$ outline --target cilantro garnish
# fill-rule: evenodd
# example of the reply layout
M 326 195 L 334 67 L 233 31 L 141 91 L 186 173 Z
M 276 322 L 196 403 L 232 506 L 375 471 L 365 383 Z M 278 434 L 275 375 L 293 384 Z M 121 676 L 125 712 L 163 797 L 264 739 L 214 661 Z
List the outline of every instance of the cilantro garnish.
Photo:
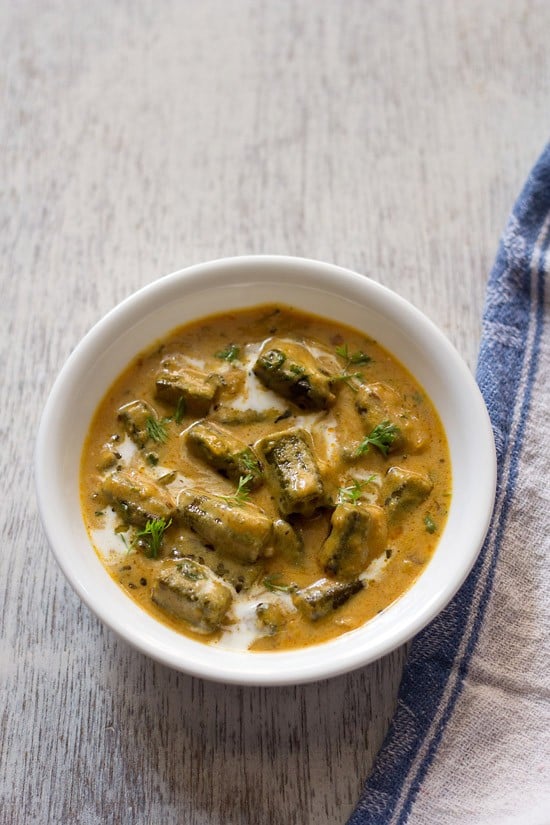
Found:
M 271 574 L 264 578 L 263 583 L 264 587 L 268 590 L 272 592 L 284 592 L 288 593 L 294 589 L 294 585 L 288 585 L 280 581 L 280 574 L 276 573 Z
M 244 504 L 248 499 L 250 494 L 249 485 L 254 477 L 251 473 L 244 476 L 240 476 L 236 492 L 231 495 L 221 497 L 236 504 Z
M 168 437 L 166 426 L 166 421 L 157 419 L 150 416 L 146 420 L 146 428 L 149 438 L 158 443 L 165 443 Z
M 425 526 L 427 532 L 431 534 L 435 533 L 437 530 L 437 526 L 428 512 L 424 518 L 424 522 Z
M 359 365 L 364 365 L 370 362 L 372 359 L 368 354 L 362 351 L 350 352 L 347 344 L 335 348 L 336 354 L 346 360 L 346 369 L 350 364 Z
M 364 488 L 370 483 L 371 483 L 376 476 L 372 474 L 370 477 L 362 481 L 354 480 L 352 484 L 346 487 L 341 487 L 338 493 L 337 502 L 338 504 L 347 503 L 356 504 L 361 497 Z
M 230 344 L 222 350 L 215 353 L 215 357 L 221 360 L 225 360 L 231 363 L 239 358 L 240 352 L 240 347 L 235 344 Z
M 387 456 L 390 448 L 400 433 L 399 427 L 387 420 L 380 423 L 372 430 L 370 434 L 365 437 L 358 447 L 356 451 L 357 456 L 367 453 L 371 445 L 375 446 L 384 456 Z
M 172 518 L 167 521 L 161 517 L 152 520 L 148 520 L 145 527 L 137 532 L 135 536 L 136 540 L 142 540 L 147 546 L 148 552 L 145 554 L 150 558 L 157 558 L 165 531 L 172 523 Z

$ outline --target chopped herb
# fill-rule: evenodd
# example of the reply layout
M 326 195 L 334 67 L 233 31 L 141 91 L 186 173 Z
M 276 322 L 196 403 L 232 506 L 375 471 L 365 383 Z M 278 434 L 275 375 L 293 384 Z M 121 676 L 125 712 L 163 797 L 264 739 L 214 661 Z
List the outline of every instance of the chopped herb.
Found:
M 186 413 L 186 405 L 185 400 L 182 395 L 178 400 L 176 408 L 173 419 L 177 424 L 181 423 Z
M 159 461 L 159 456 L 154 453 L 148 453 L 146 457 L 148 464 L 152 466 L 156 466 L 157 465 Z
M 147 546 L 148 551 L 146 555 L 150 558 L 157 558 L 160 548 L 165 530 L 171 525 L 172 518 L 167 523 L 163 517 L 156 519 L 148 520 L 145 527 L 136 533 L 136 539 L 144 541 Z
M 435 533 L 437 529 L 437 526 L 428 512 L 424 518 L 424 522 L 427 532 L 431 534 Z
M 346 367 L 351 364 L 360 365 L 364 365 L 370 362 L 372 359 L 369 355 L 362 351 L 358 351 L 354 353 L 349 351 L 347 344 L 335 348 L 335 353 L 347 361 Z
M 257 474 L 258 470 L 258 464 L 254 457 L 247 452 L 243 452 L 240 456 L 241 463 L 250 475 L 253 476 Z
M 275 574 L 271 574 L 264 578 L 263 583 L 264 587 L 268 590 L 272 592 L 285 592 L 287 593 L 293 590 L 295 586 L 291 584 L 288 585 L 280 581 L 280 574 L 276 573 Z
M 372 430 L 370 434 L 366 436 L 358 447 L 355 454 L 359 456 L 367 453 L 371 445 L 375 446 L 384 456 L 387 456 L 390 448 L 400 433 L 399 427 L 386 420 L 379 424 Z
M 150 416 L 146 420 L 146 428 L 149 438 L 158 443 L 165 443 L 168 437 L 166 427 L 166 420 L 161 421 Z
M 352 379 L 362 380 L 364 376 L 360 372 L 353 373 L 343 372 L 331 377 L 331 383 L 339 382 L 343 382 L 351 389 L 355 392 L 357 392 L 357 389 L 352 382 Z
M 289 367 L 289 371 L 297 375 L 303 375 L 305 374 L 305 370 L 302 366 L 295 364 L 291 364 Z
M 130 552 L 130 547 L 123 533 L 118 533 L 119 537 L 123 543 L 127 550 L 127 552 Z M 115 533 L 117 532 L 115 529 Z
M 369 478 L 363 481 L 355 480 L 353 482 L 350 486 L 340 488 L 338 493 L 337 504 L 348 503 L 356 504 L 361 497 L 364 487 L 371 483 L 376 476 L 372 474 Z
M 251 473 L 244 476 L 240 476 L 236 492 L 232 495 L 228 496 L 222 496 L 222 498 L 237 504 L 244 504 L 248 499 L 250 491 L 248 486 L 254 477 Z
M 238 359 L 240 354 L 240 347 L 235 344 L 230 344 L 222 350 L 215 353 L 215 357 L 221 360 L 225 360 L 229 362 L 232 362 Z
M 104 511 L 100 510 L 96 510 L 94 514 L 96 517 L 102 516 L 104 515 Z

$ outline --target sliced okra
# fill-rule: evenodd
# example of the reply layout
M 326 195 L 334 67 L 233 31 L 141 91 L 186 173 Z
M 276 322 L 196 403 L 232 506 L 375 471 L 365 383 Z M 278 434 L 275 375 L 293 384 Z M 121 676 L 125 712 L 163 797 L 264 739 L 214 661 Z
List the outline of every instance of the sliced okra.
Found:
M 121 458 L 121 454 L 118 450 L 117 442 L 110 438 L 101 448 L 98 458 L 97 469 L 101 471 L 104 471 L 114 466 Z
M 178 561 L 165 562 L 152 589 L 152 600 L 163 610 L 178 618 L 187 622 L 196 632 L 205 634 L 212 633 L 219 629 L 226 617 L 233 600 L 233 593 L 230 587 L 211 571 L 209 567 L 191 559 L 182 559 Z
M 314 452 L 311 436 L 303 429 L 292 429 L 279 432 L 260 440 L 255 446 L 263 457 L 267 483 L 275 494 L 281 514 L 285 516 L 295 513 L 310 517 L 318 507 L 322 506 L 324 499 L 324 488 Z
M 316 621 L 326 616 L 343 605 L 354 595 L 363 589 L 364 585 L 363 581 L 358 579 L 350 582 L 341 582 L 321 579 L 306 587 L 301 588 L 292 593 L 292 600 L 295 606 L 305 618 L 311 621 Z
M 320 550 L 318 560 L 322 567 L 328 574 L 347 579 L 356 577 L 367 568 L 370 561 L 385 550 L 387 533 L 385 513 L 382 508 L 375 505 L 369 505 L 342 503 L 335 508 L 331 518 L 331 531 Z
M 267 635 L 275 635 L 288 621 L 290 616 L 289 611 L 285 606 L 278 602 L 260 602 L 256 608 L 256 620 L 259 627 L 266 632 Z
M 276 519 L 273 523 L 273 547 L 276 555 L 281 555 L 289 561 L 296 563 L 301 562 L 303 555 L 303 540 L 301 536 L 288 522 L 282 519 Z
M 218 551 L 244 563 L 255 563 L 270 541 L 272 533 L 272 521 L 262 509 L 248 502 L 238 501 L 197 491 L 182 490 L 178 497 L 178 513 L 182 522 L 196 532 L 206 544 L 213 546 Z
M 234 481 L 238 481 L 243 476 L 251 476 L 248 486 L 252 488 L 256 487 L 261 483 L 262 471 L 260 463 L 253 450 L 230 432 L 216 424 L 205 420 L 201 420 L 192 425 L 187 432 L 187 442 L 190 449 L 193 453 Z
M 355 407 L 362 421 L 366 433 L 370 433 L 380 421 L 387 421 L 397 428 L 397 435 L 388 449 L 388 453 L 394 453 L 399 451 L 418 452 L 427 444 L 428 436 L 425 428 L 416 415 L 405 407 L 398 393 L 391 387 L 382 383 L 374 383 L 359 386 L 355 398 Z
M 117 416 L 129 436 L 139 448 L 143 448 L 151 436 L 151 421 L 153 425 L 158 422 L 158 415 L 154 408 L 149 404 L 142 400 L 138 399 L 123 405 L 119 408 Z
M 264 344 L 253 367 L 254 373 L 265 386 L 295 403 L 298 407 L 308 410 L 323 410 L 333 403 L 335 397 L 330 388 L 330 374 L 320 367 L 316 359 L 306 347 L 298 343 L 278 338 L 272 338 Z
M 150 477 L 143 473 L 132 469 L 113 472 L 103 480 L 101 491 L 105 500 L 112 505 L 127 524 L 144 527 L 148 520 L 163 518 L 167 521 L 175 515 L 175 503 L 169 492 Z
M 383 482 L 381 493 L 382 502 L 387 510 L 389 522 L 395 522 L 412 510 L 416 509 L 421 503 L 427 499 L 433 488 L 433 484 L 428 477 L 422 474 L 394 466 L 389 468 Z
M 175 406 L 179 403 L 183 406 L 184 413 L 199 415 L 206 414 L 216 395 L 221 383 L 220 376 L 199 369 L 193 365 L 183 355 L 175 354 L 164 358 L 161 362 L 156 378 L 156 397 Z

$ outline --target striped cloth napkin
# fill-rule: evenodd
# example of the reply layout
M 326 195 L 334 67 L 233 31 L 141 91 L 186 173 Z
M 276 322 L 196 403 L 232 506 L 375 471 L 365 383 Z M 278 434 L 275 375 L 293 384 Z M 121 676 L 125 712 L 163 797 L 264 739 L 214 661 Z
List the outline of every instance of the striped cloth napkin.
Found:
M 473 571 L 453 602 L 413 641 L 401 685 L 395 718 L 348 825 L 550 825 L 550 320 L 549 299 L 550 233 L 550 143 L 532 172 L 516 204 L 503 237 L 488 286 L 477 378 L 492 420 L 498 457 L 498 481 L 494 516 L 485 544 Z

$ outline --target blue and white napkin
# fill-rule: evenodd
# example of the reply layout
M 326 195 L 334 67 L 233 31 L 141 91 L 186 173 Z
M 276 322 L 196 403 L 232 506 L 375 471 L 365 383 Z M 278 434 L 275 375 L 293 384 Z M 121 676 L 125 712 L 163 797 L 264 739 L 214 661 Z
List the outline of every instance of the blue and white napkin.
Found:
M 488 285 L 477 377 L 493 423 L 498 459 L 498 485 L 493 521 L 477 564 L 453 602 L 413 642 L 401 685 L 395 718 L 348 825 L 550 825 L 550 317 L 549 294 L 550 238 L 550 144 L 536 165 L 515 206 L 506 229 Z

